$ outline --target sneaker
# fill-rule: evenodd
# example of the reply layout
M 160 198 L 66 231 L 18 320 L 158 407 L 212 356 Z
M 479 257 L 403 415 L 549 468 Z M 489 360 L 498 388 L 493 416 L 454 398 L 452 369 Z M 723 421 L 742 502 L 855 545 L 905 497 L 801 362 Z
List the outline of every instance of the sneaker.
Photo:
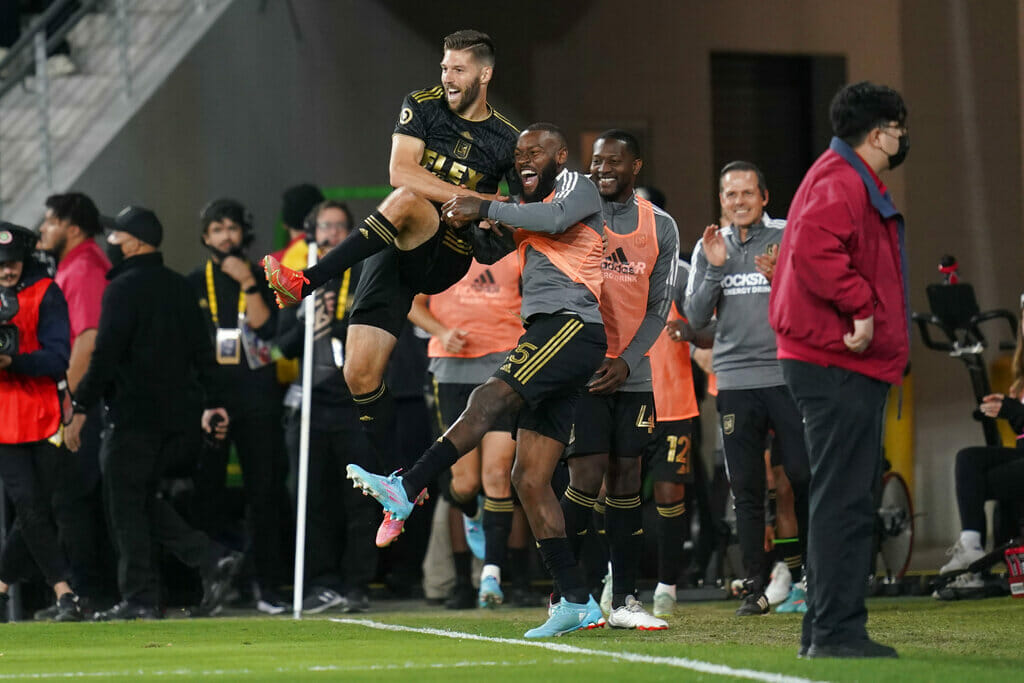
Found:
M 948 601 L 971 599 L 980 599 L 986 597 L 986 588 L 980 573 L 967 572 L 956 577 L 942 588 L 936 589 L 931 596 L 937 600 Z
M 607 622 L 597 601 L 590 595 L 586 604 L 588 611 L 588 616 L 582 628 L 588 630 L 603 628 Z
M 663 630 L 668 628 L 667 622 L 660 618 L 653 616 L 644 610 L 641 602 L 631 595 L 626 595 L 624 606 L 613 609 L 608 615 L 607 623 L 611 628 L 628 629 L 635 629 L 644 631 L 655 630 Z
M 256 587 L 256 608 L 259 612 L 271 615 L 278 615 L 286 612 L 291 609 L 291 604 L 279 596 L 274 590 Z
M 770 582 L 765 592 L 771 606 L 777 605 L 786 600 L 790 593 L 793 584 L 790 569 L 782 562 L 777 562 L 772 570 Z
M 47 607 L 37 610 L 33 616 L 33 621 L 54 621 L 59 611 L 59 605 L 55 603 Z
M 745 597 L 742 604 L 735 612 L 736 616 L 747 616 L 764 615 L 768 614 L 770 609 L 767 597 L 766 597 L 764 591 L 756 594 L 751 593 Z
M 203 579 L 203 595 L 199 607 L 199 613 L 208 616 L 213 616 L 220 612 L 231 588 L 231 583 L 235 576 L 241 568 L 244 555 L 240 552 L 230 551 L 219 559 L 214 567 Z
M 385 511 L 383 520 L 378 529 L 375 542 L 377 546 L 381 548 L 386 547 L 396 540 L 400 534 L 404 532 L 404 520 L 394 519 L 389 511 Z M 422 506 L 429 496 L 425 487 L 414 501 L 416 505 Z
M 390 512 L 393 519 L 404 521 L 411 513 L 415 503 L 409 500 L 402 486 L 402 477 L 395 473 L 386 477 L 368 472 L 356 464 L 349 464 L 346 469 L 348 478 L 352 480 L 354 488 L 360 488 L 364 491 L 364 495 L 372 495 L 384 508 L 385 512 Z
M 273 255 L 267 255 L 261 262 L 265 272 L 267 283 L 274 292 L 279 309 L 298 304 L 302 298 L 302 285 L 310 283 L 301 271 L 297 271 L 282 265 Z
M 46 66 L 47 76 L 52 79 L 59 78 L 71 75 L 78 71 L 77 64 L 66 54 L 56 54 L 51 56 L 47 59 Z
M 806 596 L 806 585 L 805 581 L 801 581 L 793 585 L 789 594 L 785 600 L 775 608 L 776 613 L 807 613 Z
M 477 606 L 477 594 L 471 583 L 457 583 L 454 587 L 449 597 L 445 602 L 446 609 L 456 610 L 471 609 Z
M 54 620 L 58 622 L 79 622 L 84 620 L 84 616 L 79 602 L 79 598 L 73 591 L 60 596 L 56 602 L 57 610 Z
M 584 628 L 589 623 L 597 623 L 601 618 L 600 608 L 591 596 L 586 604 L 570 603 L 563 598 L 553 607 L 552 612 L 547 621 L 542 625 L 526 632 L 523 636 L 531 639 L 555 637 Z
M 732 580 L 729 585 L 729 591 L 732 597 L 736 598 L 743 599 L 749 594 L 749 588 L 746 580 L 737 578 Z
M 613 586 L 612 571 L 609 564 L 609 569 L 603 580 L 603 586 L 600 601 L 600 608 L 604 614 L 610 614 L 612 610 Z
M 328 588 L 319 587 L 313 589 L 313 592 L 303 599 L 302 612 L 309 614 L 317 614 L 325 611 L 331 608 L 344 604 L 345 600 L 338 592 Z
M 957 543 L 946 551 L 946 555 L 951 556 L 951 558 L 939 571 L 940 575 L 967 569 L 969 565 L 985 556 L 985 551 L 981 548 L 966 548 L 958 539 Z
M 498 581 L 494 576 L 486 576 L 481 579 L 477 600 L 478 607 L 483 608 L 493 608 L 502 604 L 504 600 L 504 594 Z
M 127 601 L 122 601 L 108 610 L 96 612 L 93 617 L 93 621 L 109 621 L 132 620 L 140 619 L 145 620 L 154 620 L 162 618 L 156 608 Z
M 897 651 L 893 648 L 865 638 L 864 640 L 846 644 L 832 645 L 818 645 L 812 644 L 806 651 L 806 658 L 898 658 Z
M 676 598 L 667 592 L 655 592 L 653 599 L 653 613 L 655 617 L 663 618 L 672 616 L 677 602 Z
M 484 531 L 482 522 L 483 516 L 483 501 L 482 497 L 478 497 L 478 507 L 476 515 L 472 517 L 463 516 L 463 523 L 466 540 L 470 550 L 477 559 L 481 560 L 485 560 L 485 542 Z
M 347 613 L 361 613 L 366 612 L 370 609 L 370 605 L 367 594 L 360 590 L 352 590 L 344 597 L 345 603 L 343 611 Z

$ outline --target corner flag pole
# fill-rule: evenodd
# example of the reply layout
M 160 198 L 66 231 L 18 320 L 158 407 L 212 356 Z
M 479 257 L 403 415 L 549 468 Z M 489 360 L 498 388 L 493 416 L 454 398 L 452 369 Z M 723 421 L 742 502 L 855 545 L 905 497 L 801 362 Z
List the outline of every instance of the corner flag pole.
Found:
M 316 297 L 312 295 L 307 297 L 301 304 L 304 308 L 304 336 L 302 374 L 302 390 L 296 520 L 295 561 L 293 583 L 293 619 L 301 619 L 302 606 L 304 591 L 304 569 L 306 530 L 311 401 L 315 313 Z M 308 254 L 307 263 L 309 267 L 316 265 L 318 258 L 316 241 L 309 240 L 308 245 Z

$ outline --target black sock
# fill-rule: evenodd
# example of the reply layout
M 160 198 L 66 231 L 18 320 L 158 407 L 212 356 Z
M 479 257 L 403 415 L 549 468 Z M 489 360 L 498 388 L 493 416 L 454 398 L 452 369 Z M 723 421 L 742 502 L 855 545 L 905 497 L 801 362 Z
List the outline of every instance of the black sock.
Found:
M 642 547 L 642 536 L 643 530 L 640 497 L 639 493 L 626 496 L 606 496 L 606 525 L 609 548 L 613 571 L 613 608 L 623 606 L 627 595 L 635 594 L 636 584 Z
M 356 227 L 343 242 L 331 250 L 314 266 L 303 272 L 309 282 L 303 285 L 302 293 L 304 297 L 333 278 L 341 277 L 344 272 L 363 260 L 380 251 L 393 245 L 398 231 L 380 212 L 376 211 Z
M 514 505 L 512 497 L 504 498 L 496 498 L 486 497 L 484 502 L 483 519 L 482 523 L 485 537 L 485 564 L 498 566 L 500 570 L 506 565 L 508 557 L 508 539 L 511 531 Z M 506 577 L 502 576 L 504 582 Z
M 785 563 L 791 574 L 793 583 L 800 581 L 802 577 L 802 567 L 803 557 L 799 540 L 799 536 L 789 538 L 779 538 L 775 539 L 775 549 L 779 561 Z
M 575 558 L 579 564 L 582 546 L 590 526 L 594 506 L 596 502 L 596 497 L 591 496 L 569 485 L 563 495 L 560 502 L 565 522 L 566 537 Z
M 464 585 L 471 584 L 471 552 L 467 550 L 468 551 L 452 552 L 457 585 Z
M 414 500 L 421 490 L 425 488 L 440 474 L 446 469 L 451 467 L 461 456 L 452 442 L 442 436 L 430 446 L 411 468 L 402 474 L 404 488 L 410 500 Z
M 401 468 L 406 464 L 398 462 L 395 453 L 395 400 L 383 382 L 378 388 L 367 394 L 354 394 L 352 398 L 359 414 L 361 428 L 366 436 L 383 472 L 388 474 Z
M 472 518 L 476 516 L 479 508 L 476 493 L 472 494 L 467 497 L 464 497 L 456 493 L 452 487 L 452 483 L 449 483 L 447 494 L 445 497 L 451 505 L 462 512 L 466 517 Z
M 685 504 L 683 499 L 672 503 L 655 505 L 658 515 L 655 521 L 658 551 L 658 581 L 666 585 L 675 585 L 682 569 L 687 518 L 685 514 Z
M 593 510 L 593 524 L 598 538 L 604 550 L 606 555 L 608 551 L 606 528 L 606 505 L 604 500 L 599 500 L 594 503 Z
M 546 566 L 551 574 L 562 597 L 568 602 L 578 604 L 585 604 L 588 599 L 588 593 L 566 538 L 561 537 L 538 540 L 538 544 Z

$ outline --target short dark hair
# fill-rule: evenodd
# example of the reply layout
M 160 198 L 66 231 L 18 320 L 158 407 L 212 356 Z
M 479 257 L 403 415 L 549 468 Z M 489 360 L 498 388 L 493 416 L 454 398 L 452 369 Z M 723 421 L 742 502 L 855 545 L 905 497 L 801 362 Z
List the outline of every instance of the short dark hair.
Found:
M 720 183 L 719 184 L 721 190 L 721 181 L 727 173 L 737 171 L 741 172 L 745 171 L 752 172 L 756 174 L 759 189 L 764 198 L 767 194 L 767 186 L 765 176 L 758 166 L 749 161 L 738 160 L 727 163 L 721 170 L 719 176 Z
M 205 234 L 211 223 L 224 221 L 226 219 L 230 220 L 239 225 L 243 231 L 243 246 L 248 246 L 254 238 L 254 229 L 252 215 L 241 202 L 228 198 L 222 198 L 211 201 L 203 208 L 200 214 L 201 233 Z
M 343 212 L 351 230 L 354 222 L 353 215 L 345 202 L 331 199 L 327 199 L 315 205 L 307 215 L 304 221 L 304 227 L 307 233 L 313 234 L 315 231 L 316 223 L 321 213 L 329 209 L 337 209 Z
M 475 60 L 492 67 L 495 62 L 495 49 L 492 39 L 485 33 L 471 29 L 457 31 L 445 37 L 443 43 L 443 50 L 467 50 L 471 51 Z
M 613 139 L 622 142 L 630 153 L 637 159 L 641 159 L 642 155 L 640 149 L 640 144 L 637 138 L 627 131 L 620 129 L 611 129 L 605 131 L 598 136 L 597 140 Z
M 887 86 L 874 84 L 866 80 L 857 83 L 846 85 L 835 94 L 830 105 L 830 119 L 834 135 L 853 147 L 860 145 L 871 130 L 895 121 L 901 126 L 906 125 L 907 109 L 900 94 Z
M 99 211 L 91 198 L 82 193 L 73 192 L 62 194 L 55 194 L 48 197 L 45 201 L 45 207 L 51 210 L 56 218 L 60 220 L 68 220 L 71 224 L 76 225 L 89 237 L 93 237 L 99 234 L 102 230 Z
M 529 125 L 522 130 L 520 135 L 530 132 L 548 132 L 555 136 L 563 147 L 568 147 L 567 139 L 560 127 L 552 123 L 546 122 L 536 122 Z

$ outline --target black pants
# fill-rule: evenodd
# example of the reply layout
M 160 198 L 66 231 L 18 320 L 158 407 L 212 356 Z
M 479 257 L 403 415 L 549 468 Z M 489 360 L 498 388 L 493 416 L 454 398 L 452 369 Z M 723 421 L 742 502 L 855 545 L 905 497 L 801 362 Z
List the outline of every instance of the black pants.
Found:
M 179 460 L 181 450 L 194 442 L 190 434 L 174 431 L 131 429 L 113 427 L 107 430 L 101 454 L 104 493 L 109 512 L 111 531 L 118 555 L 118 583 L 122 599 L 143 605 L 154 606 L 158 605 L 160 581 L 154 551 L 156 543 L 161 545 L 185 565 L 207 573 L 224 551 L 203 533 L 192 528 L 183 520 L 169 503 L 157 495 L 158 482 L 167 463 Z
M 956 490 L 962 530 L 978 531 L 985 537 L 986 525 L 984 503 L 988 500 L 997 500 L 1002 503 L 1014 506 L 1024 502 L 1024 450 L 1018 449 L 983 447 L 971 447 L 959 451 L 956 458 Z
M 51 513 L 50 503 L 55 479 L 64 452 L 45 441 L 16 445 L 0 444 L 0 476 L 6 493 L 13 503 L 16 517 L 0 552 L 0 578 L 4 583 L 11 584 L 36 575 L 32 565 L 39 568 L 49 586 L 71 579 L 67 561 L 59 544 L 55 525 Z
M 354 463 L 366 468 L 375 467 L 376 459 L 360 426 L 354 405 L 336 409 L 337 431 L 310 430 L 307 514 L 306 565 L 307 586 L 325 586 L 344 593 L 353 590 L 366 590 L 377 570 L 377 552 L 374 539 L 380 520 L 380 506 L 368 496 L 364 496 L 347 481 L 345 470 L 347 464 Z
M 284 439 L 279 415 L 231 414 L 229 434 L 222 447 L 204 448 L 195 478 L 197 494 L 202 515 L 208 521 L 202 526 L 210 531 L 220 528 L 224 522 L 225 512 L 222 505 L 226 484 L 226 472 L 230 442 L 235 444 L 243 479 L 244 493 L 248 511 L 249 553 L 252 560 L 256 580 L 263 588 L 272 588 L 284 577 L 281 561 L 285 520 L 289 517 L 283 511 L 288 500 L 285 489 L 287 461 L 284 451 Z
M 865 601 L 875 524 L 875 494 L 882 471 L 882 429 L 885 401 L 889 385 L 861 374 L 835 367 L 823 367 L 794 360 L 782 360 L 782 366 L 785 379 L 803 415 L 811 470 L 807 556 L 808 610 L 803 620 L 802 645 L 837 645 L 866 638 L 867 611 Z
M 736 390 L 719 390 L 717 405 L 722 425 L 723 440 L 729 478 L 735 500 L 737 532 L 748 578 L 763 581 L 768 574 L 767 555 L 764 550 L 766 481 L 765 451 L 770 430 L 774 431 L 779 457 L 793 488 L 797 516 L 802 534 L 805 530 L 807 519 L 807 488 L 810 475 L 801 414 L 786 386 Z

